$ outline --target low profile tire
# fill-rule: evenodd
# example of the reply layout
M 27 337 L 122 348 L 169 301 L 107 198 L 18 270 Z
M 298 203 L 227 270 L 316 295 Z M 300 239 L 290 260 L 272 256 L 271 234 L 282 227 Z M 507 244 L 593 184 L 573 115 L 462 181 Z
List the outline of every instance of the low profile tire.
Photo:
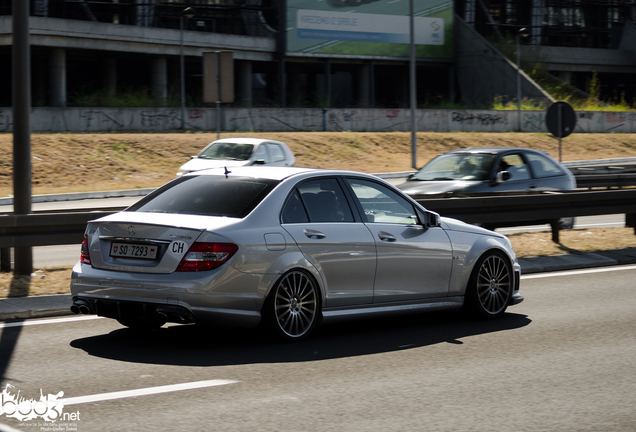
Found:
M 317 325 L 320 311 L 320 297 L 318 288 L 313 278 L 303 270 L 294 270 L 284 274 L 271 291 L 266 300 L 263 311 L 264 324 L 268 333 L 279 340 L 288 341 L 298 341 L 307 337 Z
M 487 319 L 496 318 L 504 314 L 512 295 L 514 279 L 511 264 L 507 257 L 502 253 L 498 251 L 491 251 L 484 254 L 477 262 L 470 277 L 465 296 L 464 309 L 467 313 L 474 317 Z

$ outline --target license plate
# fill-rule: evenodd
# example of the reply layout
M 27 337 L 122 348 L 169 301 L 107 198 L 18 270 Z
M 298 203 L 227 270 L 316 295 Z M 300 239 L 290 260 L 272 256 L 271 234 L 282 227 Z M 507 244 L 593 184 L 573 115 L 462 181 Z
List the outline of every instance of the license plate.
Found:
M 145 259 L 155 259 L 157 255 L 157 251 L 158 247 L 154 245 L 146 245 L 127 243 L 112 243 L 110 252 L 110 256 L 117 257 L 121 257 Z

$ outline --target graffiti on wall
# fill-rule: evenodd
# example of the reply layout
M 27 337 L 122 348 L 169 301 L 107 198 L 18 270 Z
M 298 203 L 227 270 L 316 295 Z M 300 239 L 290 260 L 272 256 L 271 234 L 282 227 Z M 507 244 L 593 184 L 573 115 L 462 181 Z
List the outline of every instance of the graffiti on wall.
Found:
M 359 108 L 337 109 L 305 108 L 222 108 L 221 113 L 221 131 L 319 131 L 323 130 L 340 131 L 410 131 L 410 109 L 383 109 Z M 33 108 L 31 122 L 33 131 L 113 131 L 136 130 L 168 130 L 181 128 L 181 116 L 179 108 L 65 108 L 61 109 Z M 459 130 L 469 132 L 498 132 L 511 131 L 516 128 L 517 111 L 417 110 L 417 126 L 419 131 L 444 132 Z M 576 133 L 636 133 L 636 112 L 577 112 Z M 192 108 L 186 110 L 186 127 L 212 131 L 216 129 L 217 117 L 216 108 Z M 526 132 L 546 132 L 544 111 L 523 111 L 521 121 L 522 130 Z M 0 132 L 11 132 L 12 126 L 12 109 L 2 107 L 0 111 Z
M 529 113 L 522 113 L 522 130 L 526 132 L 533 132 L 546 131 L 547 128 L 545 122 L 545 113 L 541 112 L 533 112 Z
M 454 111 L 451 118 L 452 122 L 471 125 L 475 124 L 478 125 L 495 125 L 499 124 L 504 125 L 508 124 L 508 117 L 506 112 L 478 113 L 472 113 L 468 111 Z
M 86 130 L 116 130 L 124 128 L 124 124 L 119 122 L 114 116 L 102 111 L 84 110 L 79 116 L 84 119 L 84 125 Z

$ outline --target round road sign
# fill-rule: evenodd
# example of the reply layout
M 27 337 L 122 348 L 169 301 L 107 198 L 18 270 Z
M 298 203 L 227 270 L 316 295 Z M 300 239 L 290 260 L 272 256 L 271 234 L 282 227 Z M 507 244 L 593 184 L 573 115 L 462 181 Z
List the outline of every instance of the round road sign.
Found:
M 549 106 L 546 113 L 546 124 L 547 128 L 555 137 L 560 138 L 566 137 L 574 131 L 576 124 L 576 114 L 573 108 L 569 103 L 562 101 L 558 101 Z

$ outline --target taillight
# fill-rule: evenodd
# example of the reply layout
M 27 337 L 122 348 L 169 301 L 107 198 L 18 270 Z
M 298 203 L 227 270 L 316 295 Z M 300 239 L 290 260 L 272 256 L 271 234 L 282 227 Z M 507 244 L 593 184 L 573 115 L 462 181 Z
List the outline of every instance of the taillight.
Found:
M 85 233 L 84 238 L 84 239 L 81 245 L 81 255 L 80 259 L 81 263 L 87 264 L 91 265 L 91 261 L 89 253 L 88 242 L 87 236 Z
M 194 271 L 204 271 L 216 269 L 229 260 L 238 250 L 238 246 L 230 243 L 201 243 L 195 242 L 190 248 L 175 271 L 179 272 Z

